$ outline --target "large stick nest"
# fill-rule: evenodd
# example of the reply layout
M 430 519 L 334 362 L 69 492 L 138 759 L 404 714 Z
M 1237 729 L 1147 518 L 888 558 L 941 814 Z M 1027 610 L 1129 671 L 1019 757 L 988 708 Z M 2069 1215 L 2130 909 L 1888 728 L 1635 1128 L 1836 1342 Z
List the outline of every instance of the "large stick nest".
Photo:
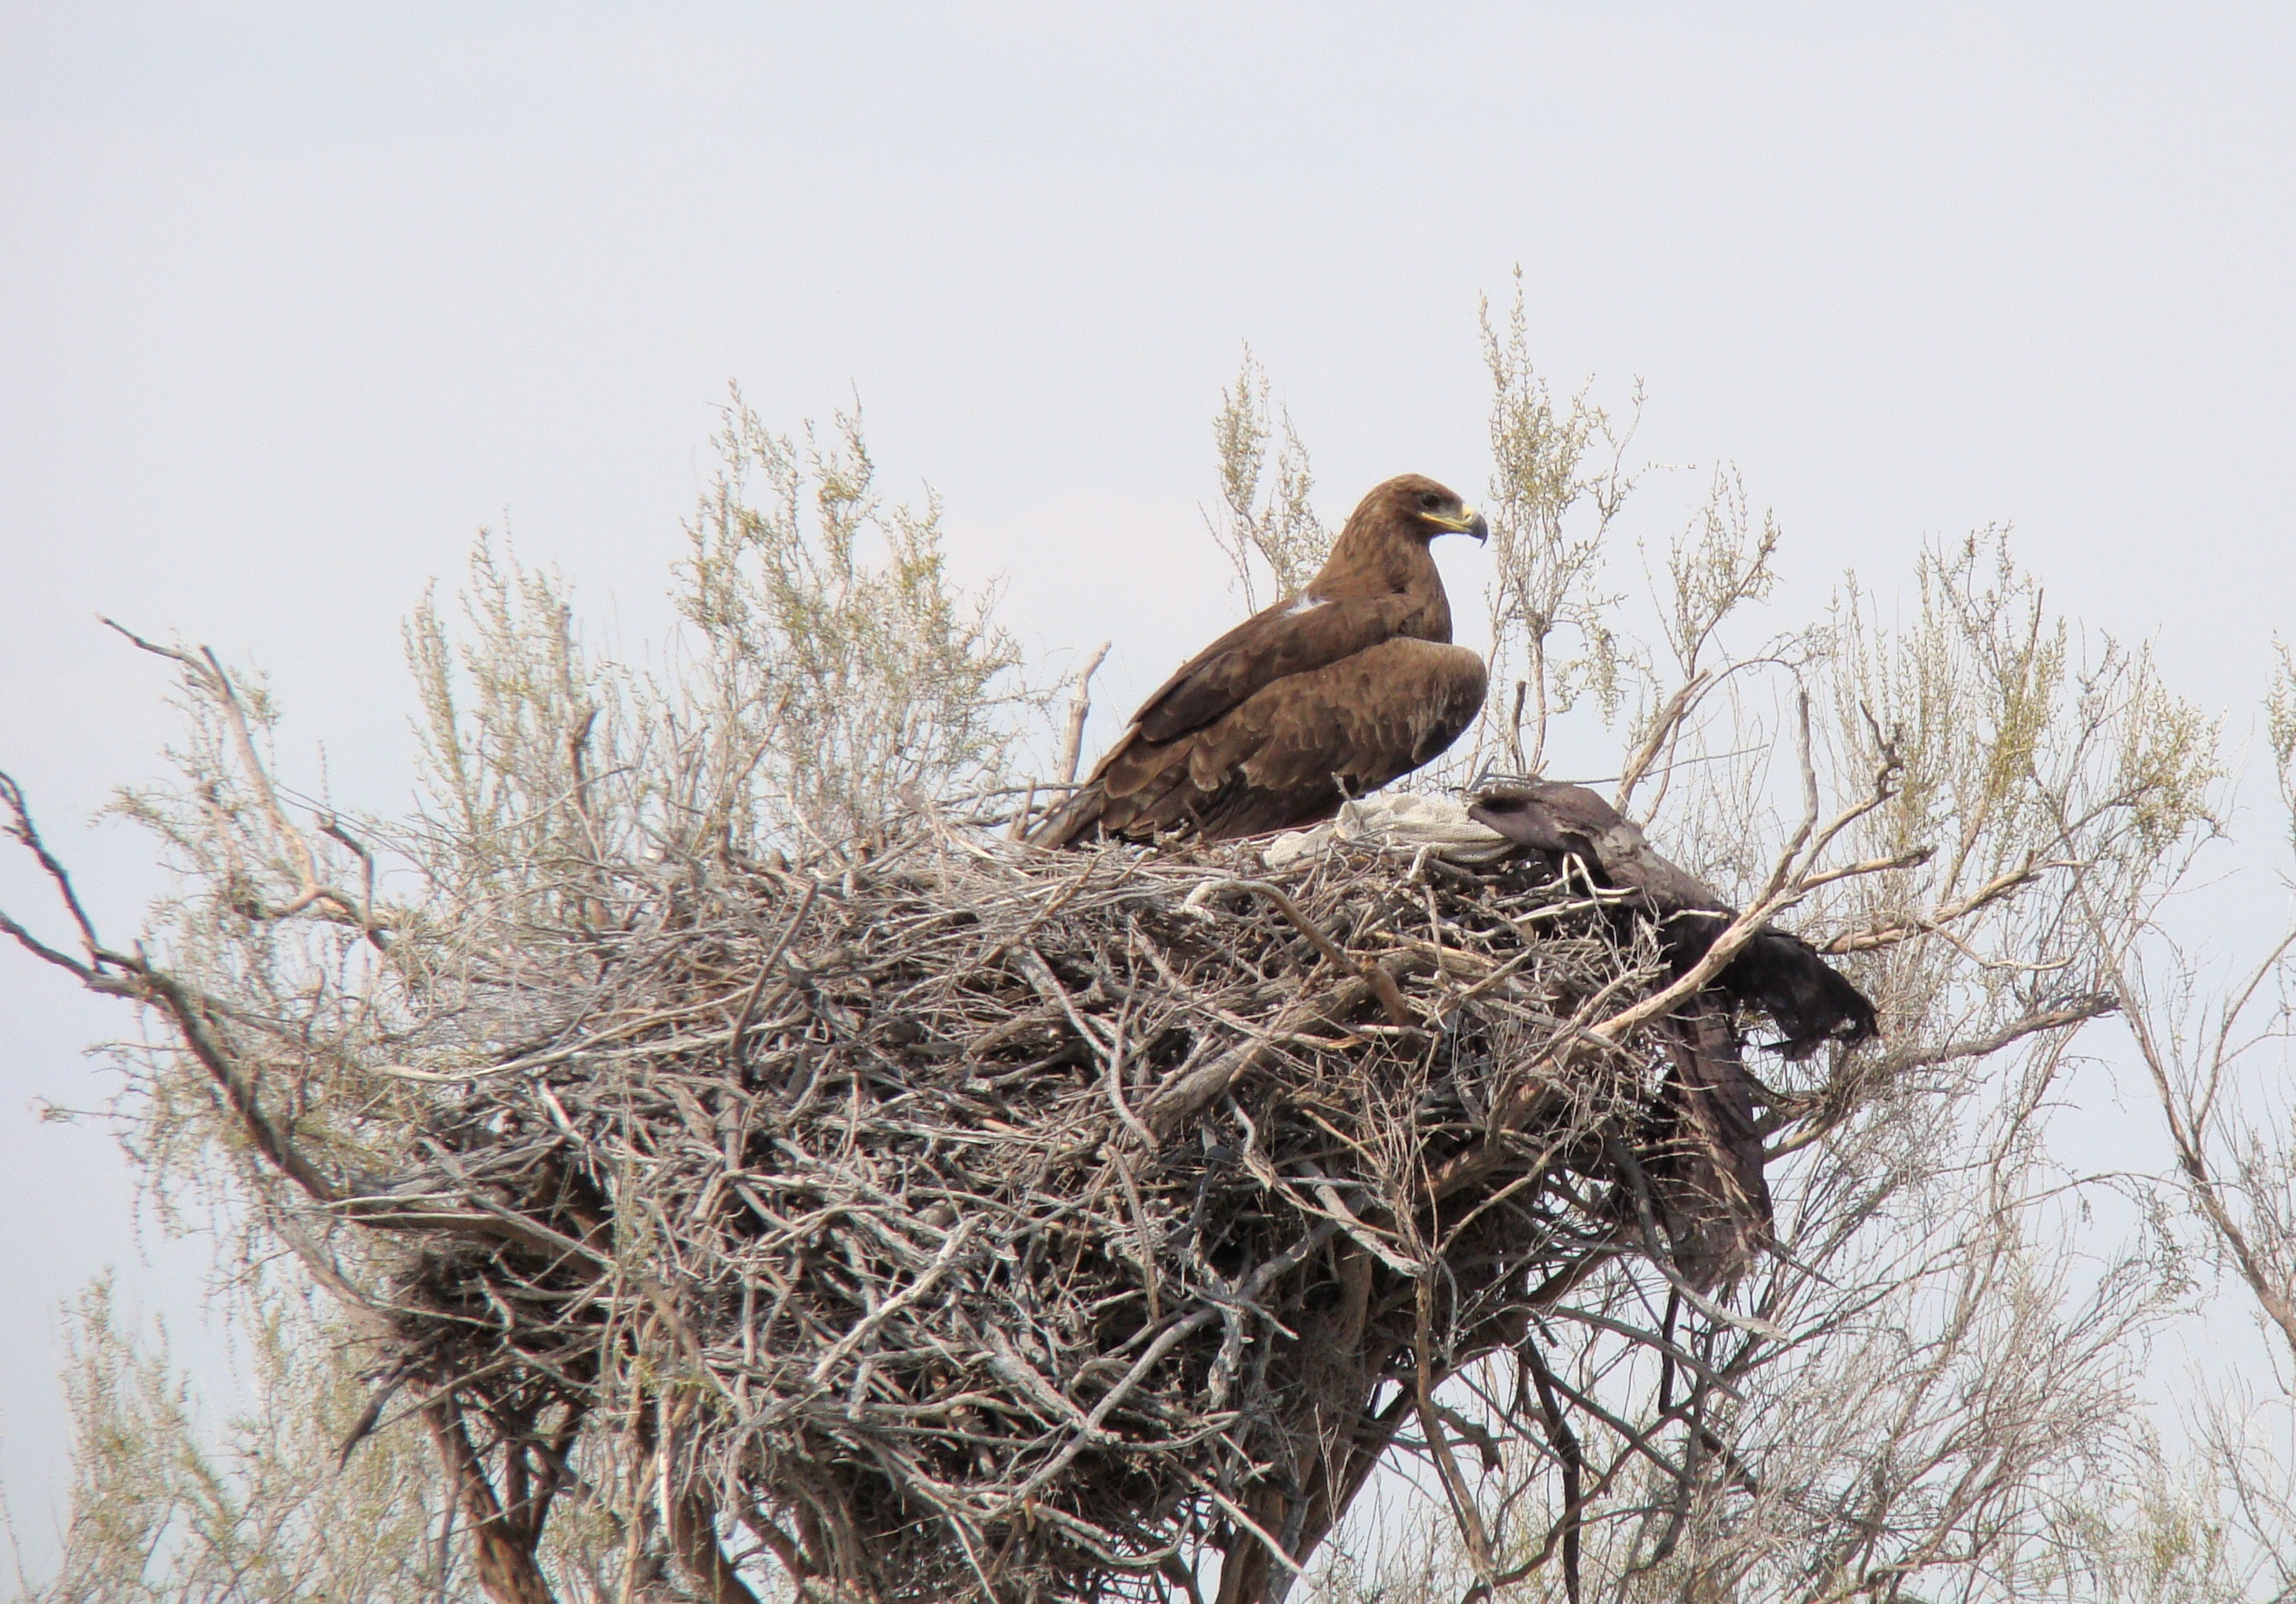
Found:
M 611 1426 L 655 1458 L 666 1499 L 764 1541 L 814 1594 L 888 1600 L 1156 1597 L 1226 1548 L 1231 1598 L 1275 1583 L 1329 1529 L 1406 1422 L 1423 1450 L 1443 1447 L 1431 1388 L 1480 1356 L 1520 1344 L 1539 1312 L 1593 1267 L 1624 1253 L 1672 1254 L 1669 1279 L 1712 1280 L 1682 1257 L 1753 1236 L 1743 1199 L 1702 1185 L 1694 1141 L 1669 1109 L 1661 1022 L 1612 1048 L 1585 1029 L 1664 978 L 1610 908 L 1524 869 L 1467 871 L 1430 856 L 1338 844 L 1271 879 L 1250 844 L 1154 854 L 1127 847 L 1053 855 L 930 819 L 857 861 L 693 867 L 640 886 L 611 924 L 570 903 L 557 937 L 474 955 L 416 1063 L 477 1065 L 433 1080 L 425 1179 L 363 1209 L 419 1245 L 394 1261 L 400 1380 L 457 1403 L 479 1444 Z

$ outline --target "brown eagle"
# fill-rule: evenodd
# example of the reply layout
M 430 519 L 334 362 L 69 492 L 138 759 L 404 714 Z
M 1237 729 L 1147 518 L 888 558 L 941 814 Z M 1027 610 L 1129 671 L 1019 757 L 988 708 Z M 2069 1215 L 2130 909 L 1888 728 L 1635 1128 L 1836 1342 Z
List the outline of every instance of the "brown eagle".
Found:
M 1146 700 L 1080 790 L 1033 832 L 1037 844 L 1058 847 L 1098 835 L 1144 841 L 1169 834 L 1211 840 L 1303 826 L 1332 815 L 1344 799 L 1375 790 L 1441 754 L 1472 722 L 1482 706 L 1488 675 L 1479 654 L 1451 644 L 1451 611 L 1428 544 L 1446 532 L 1488 538 L 1488 524 L 1451 490 L 1423 475 L 1404 475 L 1374 487 L 1349 519 L 1321 569 L 1301 592 L 1253 616 L 1193 658 Z
M 1756 932 L 1700 994 L 1678 1008 L 1665 1027 L 1670 1072 L 1658 1105 L 1650 1172 L 1659 1211 L 1685 1277 L 1702 1289 L 1737 1275 L 1768 1233 L 1772 1208 L 1764 1174 L 1764 1146 L 1734 1014 L 1740 1005 L 1765 1011 L 1782 1033 L 1774 1048 L 1790 1059 L 1805 1059 L 1828 1042 L 1853 1046 L 1877 1035 L 1876 1010 L 1869 999 L 1800 937 L 1771 926 Z M 1552 873 L 1574 869 L 1594 885 L 1620 893 L 1619 913 L 1652 927 L 1663 959 L 1677 976 L 1693 968 L 1737 916 L 1712 888 L 1652 850 L 1642 831 L 1587 787 L 1562 783 L 1495 786 L 1474 798 L 1469 814 L 1544 861 Z

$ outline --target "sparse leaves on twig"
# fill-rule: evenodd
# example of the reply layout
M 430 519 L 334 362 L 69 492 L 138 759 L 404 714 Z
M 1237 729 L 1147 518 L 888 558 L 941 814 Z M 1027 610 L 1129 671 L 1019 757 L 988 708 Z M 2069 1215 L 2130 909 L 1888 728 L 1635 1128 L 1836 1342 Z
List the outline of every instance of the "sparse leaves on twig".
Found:
M 1312 577 L 1328 552 L 1332 538 L 1313 510 L 1310 497 L 1314 481 L 1308 460 L 1287 411 L 1274 403 L 1271 382 L 1247 345 L 1233 389 L 1226 389 L 1213 428 L 1223 504 L 1219 514 L 1206 513 L 1207 526 L 1233 568 L 1249 611 L 1297 592 Z

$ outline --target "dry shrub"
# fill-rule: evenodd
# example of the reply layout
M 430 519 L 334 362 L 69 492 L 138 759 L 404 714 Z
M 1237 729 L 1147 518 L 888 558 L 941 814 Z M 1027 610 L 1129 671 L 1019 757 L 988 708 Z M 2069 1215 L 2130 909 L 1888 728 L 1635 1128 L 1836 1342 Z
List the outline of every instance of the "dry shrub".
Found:
M 1230 1601 L 1278 1597 L 1304 1558 L 1376 1461 L 1410 1457 L 1460 1537 L 1439 1567 L 1479 1596 L 1576 1572 L 1590 1596 L 1848 1598 L 1982 1575 L 2002 1597 L 2066 1552 L 2059 1478 L 2108 1461 L 2128 1410 L 2117 1362 L 2149 1321 L 2154 1294 L 2114 1269 L 2095 1313 L 2051 1280 L 2037 1214 L 2060 1191 L 2029 1134 L 2107 977 L 2207 822 L 2214 732 L 2163 692 L 2143 653 L 2073 654 L 1995 541 L 1934 555 L 1903 628 L 1850 593 L 1828 628 L 1748 649 L 1722 632 L 1767 586 L 1772 536 L 1727 478 L 1671 556 L 1657 626 L 1638 647 L 1595 587 L 1625 442 L 1583 398 L 1555 406 L 1512 334 L 1494 345 L 1496 654 L 1512 679 L 1479 750 L 1539 762 L 1549 717 L 1581 692 L 1627 719 L 1620 795 L 1683 860 L 1850 962 L 1882 1006 L 1886 1047 L 1801 1068 L 1759 1061 L 1782 1239 L 1724 1302 L 1708 1288 L 1747 1225 L 1700 1191 L 1698 1150 L 1673 1142 L 1660 1058 L 1669 1001 L 1634 935 L 1554 889 L 1351 848 L 1277 876 L 1249 848 L 1041 855 L 990 832 L 1035 701 L 986 611 L 947 583 L 931 512 L 883 511 L 856 431 L 799 446 L 730 410 L 726 468 L 695 517 L 670 659 L 650 673 L 586 653 L 555 582 L 482 550 L 459 628 L 427 607 L 412 628 L 425 759 L 418 813 L 349 817 L 275 782 L 271 702 L 207 654 L 170 649 L 187 721 L 174 782 L 128 800 L 181 879 L 139 944 L 102 940 L 4 780 L 0 793 L 63 902 L 0 933 L 146 1015 L 146 1037 L 123 1053 L 140 1153 L 246 1203 L 249 1245 L 333 1291 L 372 1363 L 371 1432 L 427 1431 L 443 1457 L 439 1587 L 455 1550 L 496 1600 L 748 1598 L 783 1571 L 815 1597 L 1115 1596 L 1218 1584 Z M 1267 407 L 1255 380 L 1232 397 L 1230 508 L 1269 565 L 1308 550 L 1302 458 L 1262 495 Z

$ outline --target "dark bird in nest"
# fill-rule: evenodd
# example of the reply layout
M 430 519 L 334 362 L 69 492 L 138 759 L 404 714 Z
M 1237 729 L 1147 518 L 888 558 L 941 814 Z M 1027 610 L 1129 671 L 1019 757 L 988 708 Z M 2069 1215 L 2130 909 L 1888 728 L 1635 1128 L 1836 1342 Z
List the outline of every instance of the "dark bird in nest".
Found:
M 1486 692 L 1486 666 L 1475 651 L 1452 645 L 1450 607 L 1428 545 L 1447 532 L 1488 539 L 1488 523 L 1449 489 L 1424 476 L 1403 475 L 1374 487 L 1349 519 L 1321 569 L 1303 590 L 1249 618 L 1192 659 L 1145 701 L 1081 788 L 1031 835 L 1037 844 L 1058 847 L 1103 836 L 1145 842 L 1165 835 L 1214 840 L 1308 825 L 1332 815 L 1345 799 L 1374 790 L 1440 755 L 1478 715 Z
M 1873 1002 L 1802 938 L 1772 926 L 1758 930 L 1698 995 L 1677 1010 L 1665 1031 L 1670 1073 L 1655 1115 L 1657 1143 L 1650 1178 L 1682 1272 L 1702 1288 L 1734 1275 L 1768 1231 L 1771 1213 L 1761 1135 L 1755 1117 L 1755 1083 L 1745 1068 L 1734 1014 L 1741 1005 L 1766 1011 L 1782 1035 L 1773 1047 L 1790 1060 L 1805 1060 L 1827 1042 L 1853 1046 L 1877 1035 Z M 1738 915 L 1712 888 L 1653 850 L 1639 828 L 1586 786 L 1546 782 L 1488 788 L 1470 805 L 1470 815 L 1543 860 L 1550 873 L 1577 872 L 1595 888 L 1618 894 L 1616 907 L 1652 928 L 1668 967 L 1677 978 L 1694 968 Z

